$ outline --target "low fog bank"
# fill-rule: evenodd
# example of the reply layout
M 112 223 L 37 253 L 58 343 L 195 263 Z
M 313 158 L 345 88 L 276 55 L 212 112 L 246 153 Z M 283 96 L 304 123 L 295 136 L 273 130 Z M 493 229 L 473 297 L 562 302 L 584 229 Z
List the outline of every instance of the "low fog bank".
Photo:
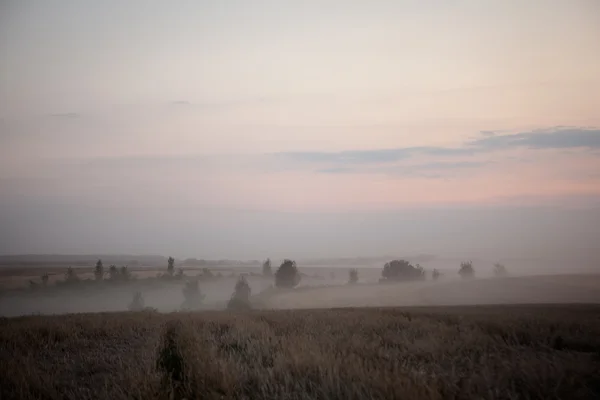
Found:
M 416 282 L 376 283 L 381 271 L 370 269 L 359 270 L 360 282 L 352 285 L 347 283 L 347 271 L 331 269 L 331 274 L 325 279 L 305 274 L 300 285 L 293 289 L 274 289 L 270 278 L 248 276 L 247 280 L 251 287 L 255 306 L 260 308 L 279 309 L 351 307 L 472 305 L 557 303 L 600 303 L 600 274 L 588 274 L 513 276 L 500 278 L 482 277 L 463 279 L 453 274 L 444 275 L 437 281 L 428 280 Z M 6 317 L 35 314 L 55 314 L 93 312 L 112 312 L 127 311 L 135 292 L 142 292 L 146 306 L 161 312 L 171 312 L 179 310 L 184 300 L 182 290 L 184 286 L 183 282 L 167 282 L 158 287 L 146 287 L 138 282 L 132 285 L 108 287 L 102 290 L 88 289 L 61 290 L 50 294 L 17 291 L 5 293 L 0 299 L 0 315 Z M 226 277 L 219 280 L 200 283 L 200 290 L 206 296 L 199 310 L 223 310 L 233 291 L 237 278 Z
M 367 307 L 398 306 L 433 306 L 511 304 L 576 303 L 600 303 L 600 274 L 596 275 L 577 274 L 565 275 L 556 274 L 554 275 L 524 276 L 497 278 L 483 278 L 463 279 L 452 277 L 438 281 L 405 282 L 378 284 L 363 284 L 316 288 L 302 288 L 291 291 L 280 292 L 267 299 L 263 305 L 267 308 L 281 309 L 302 308 Z
M 145 285 L 141 280 L 132 284 L 109 286 L 101 288 L 90 288 L 86 289 L 72 288 L 55 291 L 51 293 L 15 291 L 6 292 L 0 299 L 0 316 L 15 316 L 35 314 L 52 314 L 127 311 L 135 293 L 139 291 L 143 295 L 145 306 L 155 309 L 160 312 L 172 312 L 180 309 L 184 301 L 183 290 L 184 282 L 167 282 L 160 285 Z M 206 296 L 199 309 L 224 309 L 226 304 L 234 290 L 238 278 L 226 277 L 218 280 L 199 283 L 200 291 Z M 251 287 L 253 293 L 259 293 L 271 285 L 273 281 L 260 278 L 247 277 L 247 280 Z

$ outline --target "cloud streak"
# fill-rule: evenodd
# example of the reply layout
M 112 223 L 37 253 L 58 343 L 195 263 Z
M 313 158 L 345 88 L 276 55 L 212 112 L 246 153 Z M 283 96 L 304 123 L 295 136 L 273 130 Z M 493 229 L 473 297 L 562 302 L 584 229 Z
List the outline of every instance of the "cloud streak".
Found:
M 588 151 L 595 151 L 600 149 L 600 128 L 555 127 L 553 128 L 536 130 L 514 134 L 499 134 L 495 131 L 483 131 L 481 137 L 464 142 L 461 147 L 438 147 L 432 146 L 331 152 L 292 152 L 278 153 L 273 156 L 284 162 L 293 162 L 307 164 L 315 164 L 319 163 L 328 164 L 330 167 L 319 169 L 320 173 L 336 173 L 356 171 L 358 166 L 388 164 L 404 161 L 419 156 L 447 157 L 458 156 L 470 156 L 497 151 L 513 149 L 545 150 L 552 149 L 558 150 L 577 149 Z M 431 163 L 429 167 L 449 168 L 464 167 L 464 163 Z M 424 164 L 421 168 L 428 168 Z

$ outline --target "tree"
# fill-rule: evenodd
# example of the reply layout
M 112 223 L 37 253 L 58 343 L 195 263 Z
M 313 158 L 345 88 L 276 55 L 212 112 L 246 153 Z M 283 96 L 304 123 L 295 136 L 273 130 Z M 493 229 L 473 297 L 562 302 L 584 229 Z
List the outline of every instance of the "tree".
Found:
M 438 271 L 440 270 L 434 269 L 432 273 L 432 278 L 434 281 L 438 280 L 441 275 L 442 274 Z
M 94 273 L 95 279 L 98 281 L 102 280 L 104 276 L 104 268 L 101 259 L 98 259 L 98 260 L 95 266 Z
M 201 292 L 199 287 L 199 283 L 198 279 L 194 279 L 186 283 L 182 291 L 184 297 L 184 301 L 182 305 L 182 309 L 192 310 L 198 308 L 202 302 L 205 296 Z
M 495 264 L 494 265 L 494 275 L 497 277 L 504 277 L 508 275 L 508 273 L 505 266 L 503 264 L 497 263 Z
M 68 283 L 74 283 L 79 282 L 79 278 L 73 267 L 68 267 L 67 271 L 65 275 L 65 281 Z
M 271 260 L 268 258 L 263 262 L 262 267 L 262 272 L 263 276 L 268 277 L 270 277 L 274 274 L 272 273 Z
M 139 292 L 134 293 L 134 295 L 132 301 L 128 307 L 130 311 L 141 311 L 144 309 L 145 303 L 144 299 L 141 292 L 137 291 Z
M 354 284 L 358 282 L 358 273 L 357 269 L 350 269 L 349 272 L 349 279 L 348 283 L 350 284 Z
M 125 281 L 130 279 L 131 278 L 131 274 L 127 266 L 122 266 L 120 269 L 119 273 L 119 277 L 120 279 Z
M 463 278 L 473 278 L 475 273 L 473 266 L 472 261 L 467 261 L 469 262 L 462 262 L 460 266 L 459 273 L 459 275 Z
M 296 265 L 296 261 L 285 259 L 278 269 L 275 274 L 275 286 L 283 288 L 292 288 L 296 286 L 300 282 L 301 278 Z
M 47 285 L 49 281 L 49 277 L 48 273 L 46 273 L 41 276 L 42 285 L 45 286 L 43 287 L 48 286 Z
M 425 278 L 425 272 L 423 268 L 419 265 L 414 266 L 409 262 L 405 260 L 394 260 L 385 264 L 382 273 L 382 281 L 395 281 L 416 280 L 420 280 Z
M 250 301 L 251 289 L 245 277 L 241 275 L 236 283 L 234 291 L 228 303 L 227 308 L 230 309 L 250 309 L 251 307 Z
M 168 264 L 167 271 L 170 277 L 174 275 L 175 267 L 174 265 L 175 261 L 173 257 L 169 257 L 168 260 Z
M 109 266 L 109 278 L 111 281 L 115 281 L 118 280 L 119 276 L 119 273 L 117 268 L 115 264 Z

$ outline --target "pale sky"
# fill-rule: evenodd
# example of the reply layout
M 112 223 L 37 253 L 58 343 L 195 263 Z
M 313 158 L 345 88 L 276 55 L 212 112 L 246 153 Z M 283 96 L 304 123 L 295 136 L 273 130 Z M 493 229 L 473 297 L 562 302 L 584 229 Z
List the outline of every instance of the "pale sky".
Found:
M 553 207 L 567 221 L 565 207 L 597 207 L 600 192 L 600 1 L 590 0 L 469 1 L 465 0 L 281 1 L 83 1 L 15 1 L 0 1 L 0 253 L 39 252 L 111 252 L 170 253 L 209 257 L 262 257 L 277 251 L 319 256 L 363 255 L 396 250 L 398 238 L 389 229 L 376 242 L 381 215 L 422 215 L 401 228 L 407 251 L 473 252 L 477 248 L 493 250 L 493 237 L 475 246 L 470 238 L 455 243 L 437 234 L 445 225 L 422 210 L 484 209 L 491 216 L 499 208 L 510 208 L 515 222 L 523 207 Z M 530 239 L 549 234 L 532 228 L 527 238 L 514 238 L 505 251 L 522 251 Z M 565 236 L 585 242 L 594 231 L 572 222 Z M 489 225 L 477 225 L 473 238 L 481 238 Z M 586 221 L 598 217 L 597 208 L 588 209 Z M 480 220 L 475 210 L 464 219 Z M 295 232 L 290 236 L 281 235 L 281 229 Z M 507 236 L 514 227 L 505 224 Z

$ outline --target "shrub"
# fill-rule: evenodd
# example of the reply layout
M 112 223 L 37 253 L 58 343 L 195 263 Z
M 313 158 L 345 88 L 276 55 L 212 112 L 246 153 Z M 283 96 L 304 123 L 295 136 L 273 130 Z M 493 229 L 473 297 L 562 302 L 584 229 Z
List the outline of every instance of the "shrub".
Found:
M 131 279 L 131 274 L 127 266 L 122 266 L 120 269 L 119 273 L 119 277 L 120 279 L 125 281 Z
M 202 276 L 205 278 L 210 279 L 214 277 L 214 276 L 211 270 L 210 269 L 205 267 L 205 268 L 202 269 Z
M 128 309 L 131 311 L 140 311 L 144 310 L 145 302 L 141 292 L 137 291 L 139 292 L 134 293 L 134 295 L 132 301 L 129 305 Z
M 472 262 L 468 261 L 469 262 L 462 262 L 459 271 L 459 275 L 463 278 L 473 278 L 475 273 Z
M 495 264 L 494 265 L 494 275 L 497 277 L 504 277 L 508 275 L 508 273 L 505 266 L 503 264 L 497 263 Z
M 48 273 L 46 273 L 41 276 L 41 280 L 42 284 L 44 287 L 47 286 L 47 285 L 49 281 L 49 277 Z
M 169 257 L 168 259 L 168 263 L 167 270 L 169 276 L 173 276 L 174 274 L 174 265 L 175 261 L 173 257 Z
M 194 279 L 186 283 L 182 291 L 184 297 L 184 301 L 181 308 L 185 310 L 193 310 L 198 308 L 201 304 L 205 297 L 201 292 L 199 287 L 199 283 L 198 279 Z
M 275 274 L 275 286 L 283 288 L 292 288 L 296 286 L 300 282 L 301 278 L 296 265 L 296 261 L 285 259 L 278 269 Z
M 68 267 L 67 271 L 65 275 L 65 282 L 68 283 L 76 283 L 80 280 L 77 274 L 73 268 L 74 267 Z
M 349 272 L 349 279 L 348 283 L 350 284 L 354 284 L 358 282 L 358 273 L 357 269 L 350 269 Z
M 183 268 L 179 268 L 176 276 L 178 280 L 179 279 L 183 279 L 185 276 Z
M 382 274 L 383 281 L 392 281 L 415 280 L 425 279 L 425 273 L 422 267 L 419 265 L 414 266 L 409 262 L 405 260 L 394 260 L 385 264 L 383 269 Z
M 432 273 L 432 279 L 435 281 L 439 279 L 441 275 L 442 274 L 438 271 L 440 270 L 434 269 Z
M 231 309 L 251 309 L 250 299 L 251 289 L 247 281 L 243 275 L 238 280 L 235 286 L 234 292 L 231 297 L 226 308 Z
M 101 259 L 98 259 L 98 260 L 95 266 L 94 273 L 95 279 L 98 281 L 103 280 L 104 274 L 104 268 Z
M 268 277 L 270 277 L 274 274 L 272 273 L 271 260 L 268 258 L 267 258 L 262 265 L 262 272 L 263 276 Z
M 109 266 L 109 279 L 113 281 L 114 281 L 118 280 L 119 274 L 117 267 L 114 264 Z

